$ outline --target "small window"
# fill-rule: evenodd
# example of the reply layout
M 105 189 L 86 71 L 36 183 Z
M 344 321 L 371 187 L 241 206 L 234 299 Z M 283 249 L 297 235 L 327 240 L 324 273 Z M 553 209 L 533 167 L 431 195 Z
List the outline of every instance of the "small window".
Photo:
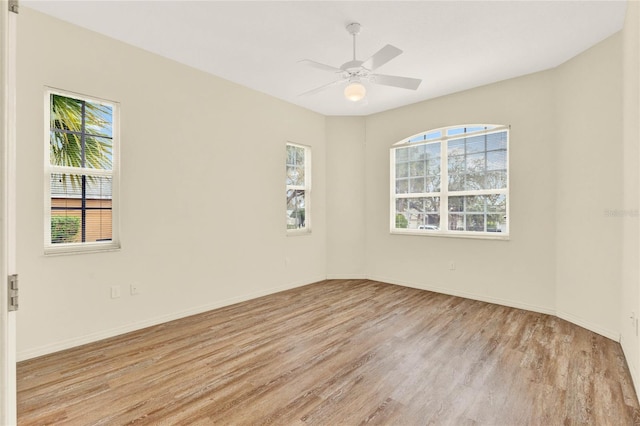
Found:
M 509 187 L 508 162 L 508 150 L 509 130 L 507 126 L 489 125 L 467 125 L 431 130 L 399 142 L 391 148 L 391 232 L 411 234 L 507 238 L 509 233 L 508 220 Z
M 311 166 L 311 151 L 310 147 L 289 143 L 287 143 L 286 148 L 286 225 L 288 233 L 301 233 L 310 232 Z
M 117 154 L 118 150 L 117 127 L 118 112 L 116 103 L 59 91 L 49 90 L 46 95 L 48 104 L 46 122 L 48 130 L 45 142 L 45 171 L 47 176 L 45 186 L 45 248 L 47 253 L 102 250 L 118 248 L 116 220 L 116 193 L 118 174 Z

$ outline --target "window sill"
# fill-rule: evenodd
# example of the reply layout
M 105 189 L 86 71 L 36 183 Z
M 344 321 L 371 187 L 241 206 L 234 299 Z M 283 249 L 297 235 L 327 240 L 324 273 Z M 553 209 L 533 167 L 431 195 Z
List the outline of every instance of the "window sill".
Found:
M 426 231 L 412 230 L 402 231 L 394 229 L 389 232 L 393 235 L 408 235 L 410 236 L 456 238 L 469 239 L 494 240 L 499 240 L 506 241 L 510 240 L 509 234 L 497 233 L 484 233 L 480 234 L 475 232 L 449 231 Z
M 81 254 L 96 253 L 114 251 L 119 251 L 121 248 L 119 242 L 98 242 L 96 243 L 80 243 L 60 244 L 45 246 L 44 253 L 47 256 L 66 255 Z
M 301 229 L 287 230 L 287 236 L 296 236 L 311 235 L 311 229 L 305 228 L 306 229 Z

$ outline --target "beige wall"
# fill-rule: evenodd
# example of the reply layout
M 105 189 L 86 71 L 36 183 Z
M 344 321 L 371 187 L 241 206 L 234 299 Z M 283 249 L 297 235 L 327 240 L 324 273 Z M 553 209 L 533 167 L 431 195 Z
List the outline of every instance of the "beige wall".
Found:
M 623 206 L 622 199 L 623 186 L 622 175 L 622 77 L 621 34 L 617 34 L 562 65 L 555 71 L 555 148 L 552 154 L 556 156 L 558 176 L 555 185 L 557 200 L 556 220 L 557 274 L 556 279 L 558 315 L 612 338 L 619 340 L 619 322 L 621 271 Z
M 367 272 L 375 279 L 391 282 L 546 312 L 554 312 L 555 294 L 554 282 L 555 270 L 555 200 L 554 183 L 556 179 L 553 134 L 554 115 L 550 107 L 553 103 L 553 72 L 544 72 L 498 83 L 367 117 L 366 128 L 366 150 Z M 395 235 L 389 234 L 389 149 L 393 143 L 422 131 L 445 126 L 472 123 L 502 124 L 511 126 L 510 153 L 511 177 L 510 241 Z M 449 261 L 456 262 L 456 271 L 449 271 Z
M 21 277 L 21 307 L 18 316 L 18 354 L 21 359 L 285 288 L 321 280 L 326 276 L 325 169 L 325 117 L 41 14 L 24 7 L 20 11 L 18 73 L 18 267 Z M 44 87 L 48 86 L 121 102 L 121 222 L 122 250 L 113 252 L 62 256 L 43 255 Z M 313 152 L 313 234 L 287 238 L 285 230 L 285 144 L 287 140 L 312 146 Z M 121 285 L 122 298 L 110 299 L 110 286 Z M 141 295 L 129 296 L 130 283 L 138 284 Z
M 327 226 L 329 231 L 327 235 L 327 277 L 332 278 L 361 278 L 366 276 L 365 251 L 365 225 L 369 216 L 365 209 L 365 121 L 363 117 L 327 117 L 326 122 L 327 154 L 327 193 L 331 195 L 327 196 Z

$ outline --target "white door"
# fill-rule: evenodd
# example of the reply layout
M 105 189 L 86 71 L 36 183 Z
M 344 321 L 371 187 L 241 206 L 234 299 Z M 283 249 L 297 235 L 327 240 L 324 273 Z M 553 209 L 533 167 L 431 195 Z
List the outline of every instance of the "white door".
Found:
M 8 1 L 0 1 L 0 197 L 0 425 L 17 425 L 16 392 L 16 313 L 8 310 L 9 301 L 7 284 L 9 274 L 14 274 L 16 265 L 15 256 L 15 166 L 16 106 L 15 102 L 16 90 L 16 36 L 17 14 L 9 10 Z

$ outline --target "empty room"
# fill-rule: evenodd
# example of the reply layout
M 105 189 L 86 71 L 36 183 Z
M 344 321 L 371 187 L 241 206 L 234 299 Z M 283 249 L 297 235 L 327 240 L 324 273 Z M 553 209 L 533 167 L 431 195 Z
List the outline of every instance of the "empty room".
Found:
M 0 424 L 41 425 L 208 424 L 421 425 L 628 425 L 640 423 L 640 226 L 640 2 L 632 0 L 582 1 L 1 1 L 0 141 L 0 268 L 7 286 L 0 291 Z

